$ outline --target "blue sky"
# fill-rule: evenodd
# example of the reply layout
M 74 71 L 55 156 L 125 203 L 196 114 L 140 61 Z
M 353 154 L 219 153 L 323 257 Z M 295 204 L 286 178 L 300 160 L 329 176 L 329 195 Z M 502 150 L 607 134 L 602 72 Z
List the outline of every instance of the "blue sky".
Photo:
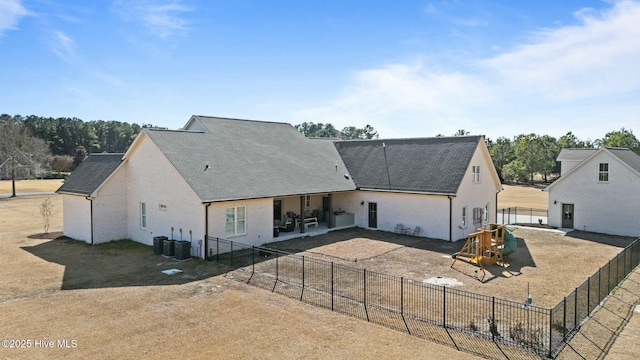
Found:
M 108 1 L 0 0 L 0 113 L 126 121 L 178 129 L 194 114 L 272 121 L 331 123 L 336 127 L 372 125 L 384 138 L 453 135 L 459 128 L 494 139 L 532 132 L 558 137 L 570 131 L 582 139 L 594 140 L 623 127 L 640 132 L 640 1 L 519 0 L 515 1 L 478 0 L 442 1 L 331 1 L 280 0 L 262 1 L 118 0 Z

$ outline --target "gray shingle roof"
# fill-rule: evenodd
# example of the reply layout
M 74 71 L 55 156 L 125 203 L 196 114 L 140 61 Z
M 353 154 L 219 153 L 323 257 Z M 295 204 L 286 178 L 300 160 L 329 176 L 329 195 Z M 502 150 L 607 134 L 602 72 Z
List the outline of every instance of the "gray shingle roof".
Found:
M 195 116 L 190 120 L 199 122 L 207 131 L 191 131 L 143 130 L 159 148 L 196 193 L 203 202 L 309 194 L 352 190 L 356 187 L 350 177 L 345 177 L 347 170 L 332 142 L 328 141 L 308 139 L 289 124 L 281 123 Z M 207 163 L 210 167 L 205 171 Z
M 482 137 L 478 136 L 465 136 L 463 137 L 447 137 L 404 139 L 337 141 L 335 145 L 358 188 L 432 193 L 439 194 L 455 194 L 469 165 L 471 159 Z
M 637 172 L 640 173 L 640 156 L 631 150 L 627 148 L 607 148 L 610 152 L 632 168 Z
M 627 148 L 606 147 L 607 150 L 622 161 L 627 164 L 635 170 L 640 173 L 640 155 Z M 568 148 L 566 149 L 562 149 L 557 158 L 557 161 L 583 161 L 595 153 L 600 149 L 578 148 Z
M 565 148 L 560 151 L 556 161 L 582 161 L 589 157 L 597 151 L 597 149 L 583 148 Z
M 122 161 L 123 154 L 117 154 L 112 153 L 108 154 L 92 154 L 83 161 L 71 174 L 57 191 L 60 193 L 68 193 L 89 196 L 112 174 Z

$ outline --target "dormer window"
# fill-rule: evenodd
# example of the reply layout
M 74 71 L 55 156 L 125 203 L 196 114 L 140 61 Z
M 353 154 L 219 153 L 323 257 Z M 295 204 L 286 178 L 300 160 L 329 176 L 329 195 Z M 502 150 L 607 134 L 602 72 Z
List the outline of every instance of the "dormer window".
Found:
M 601 182 L 608 182 L 609 176 L 608 163 L 599 163 L 599 176 L 598 181 Z

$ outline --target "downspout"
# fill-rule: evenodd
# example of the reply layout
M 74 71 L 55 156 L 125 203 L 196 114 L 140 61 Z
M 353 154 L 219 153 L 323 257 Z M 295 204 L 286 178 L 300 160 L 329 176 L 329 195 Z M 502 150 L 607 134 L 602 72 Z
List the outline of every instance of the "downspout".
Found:
M 205 260 L 208 260 L 208 252 L 207 254 L 208 248 L 208 235 L 209 231 L 208 212 L 209 207 L 211 204 L 211 202 L 209 202 L 205 204 L 205 227 L 204 242 L 203 255 Z
M 452 197 L 450 196 L 448 196 L 449 202 L 449 241 L 452 242 L 453 242 L 452 236 L 453 228 L 453 222 L 452 218 L 453 210 Z
M 93 207 L 93 199 L 89 196 L 88 195 L 85 199 L 90 201 L 90 244 L 93 245 L 94 243 L 94 226 Z
M 495 199 L 495 203 L 494 207 L 495 211 L 494 217 L 496 225 L 497 224 L 497 220 L 498 208 L 497 210 L 498 202 L 498 195 L 500 191 L 496 191 Z M 503 222 L 504 224 L 504 221 Z

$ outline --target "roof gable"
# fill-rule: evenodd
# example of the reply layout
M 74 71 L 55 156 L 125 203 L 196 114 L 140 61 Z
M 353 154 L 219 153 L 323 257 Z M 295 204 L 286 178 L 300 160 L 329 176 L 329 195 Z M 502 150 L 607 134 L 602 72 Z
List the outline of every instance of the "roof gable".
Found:
M 330 141 L 319 141 L 306 138 L 289 124 L 246 120 L 193 116 L 189 123 L 196 122 L 207 131 L 176 131 L 145 129 L 144 132 L 162 152 L 196 193 L 203 202 L 296 195 L 351 190 L 355 189 L 355 185 L 349 176 L 345 176 L 347 171 L 336 149 Z
M 459 187 L 482 137 L 478 136 L 466 136 L 462 137 L 447 137 L 404 139 L 337 141 L 335 145 L 344 161 L 358 188 L 367 189 L 433 193 L 438 194 L 455 194 Z
M 610 148 L 604 147 L 599 149 L 584 149 L 586 150 L 590 150 L 589 155 L 585 158 L 576 166 L 544 189 L 542 191 L 548 191 L 558 183 L 565 181 L 565 179 L 569 178 L 582 167 L 590 163 L 592 159 L 598 156 L 598 154 L 605 152 L 612 155 L 613 158 L 617 159 L 625 166 L 637 175 L 640 176 L 640 156 L 627 148 Z M 570 149 L 573 150 L 580 150 L 578 149 Z M 560 162 L 560 155 L 558 159 Z M 588 152 L 584 152 L 585 155 Z
M 64 182 L 62 186 L 56 191 L 59 193 L 65 193 L 89 196 L 95 192 L 117 168 L 122 162 L 123 154 L 119 153 L 102 153 L 98 154 L 91 154 L 78 166 Z

